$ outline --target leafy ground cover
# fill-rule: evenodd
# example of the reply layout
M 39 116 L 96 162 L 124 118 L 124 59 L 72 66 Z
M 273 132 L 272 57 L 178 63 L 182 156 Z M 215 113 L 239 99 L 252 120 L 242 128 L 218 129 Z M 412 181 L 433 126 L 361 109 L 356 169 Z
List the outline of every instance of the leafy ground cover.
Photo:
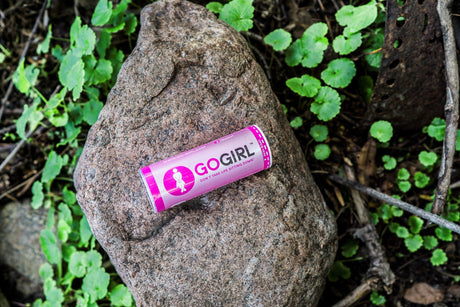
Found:
M 352 236 L 353 229 L 360 227 L 350 192 L 327 179 L 328 174 L 343 172 L 344 160 L 351 160 L 357 173 L 367 177 L 369 184 L 388 194 L 428 210 L 431 206 L 444 135 L 445 121 L 436 117 L 423 131 L 407 133 L 393 129 L 390 122 L 378 120 L 370 126 L 361 125 L 378 72 L 384 35 L 385 4 L 383 0 L 341 2 L 308 0 L 280 2 L 268 1 L 234 0 L 227 3 L 203 2 L 210 10 L 246 37 L 280 100 L 305 154 L 317 182 L 339 226 L 339 250 L 320 305 L 329 306 L 346 296 L 361 283 L 369 266 L 369 252 L 363 244 Z M 32 0 L 0 3 L 0 11 L 6 14 L 0 18 L 0 96 L 5 97 L 9 81 L 13 80 L 15 88 L 10 96 L 0 123 L 1 134 L 0 153 L 5 157 L 20 140 L 28 140 L 2 171 L 0 187 L 1 202 L 11 199 L 30 197 L 34 208 L 45 207 L 49 211 L 47 227 L 41 233 L 42 248 L 49 262 L 39 269 L 45 286 L 43 296 L 33 306 L 53 306 L 66 305 L 89 306 L 104 305 L 129 306 L 133 304 L 132 298 L 117 276 L 104 253 L 92 236 L 84 216 L 76 203 L 72 180 L 72 172 L 82 148 L 88 128 L 95 122 L 122 62 L 133 48 L 138 30 L 139 9 L 148 2 L 123 0 L 114 2 L 104 0 L 66 9 L 53 2 L 46 9 L 48 18 L 42 17 L 26 57 L 22 61 L 20 55 L 43 2 Z M 415 299 L 407 290 L 424 282 L 438 294 L 432 296 L 438 303 L 457 304 L 460 300 L 460 270 L 458 236 L 447 229 L 428 223 L 393 206 L 366 199 L 368 209 L 396 280 L 390 292 L 380 287 L 360 301 L 361 306 L 391 305 L 414 306 Z M 454 222 L 460 221 L 460 198 L 454 189 L 450 195 L 444 218 Z M 14 301 L 25 302 L 23 297 L 14 297 Z

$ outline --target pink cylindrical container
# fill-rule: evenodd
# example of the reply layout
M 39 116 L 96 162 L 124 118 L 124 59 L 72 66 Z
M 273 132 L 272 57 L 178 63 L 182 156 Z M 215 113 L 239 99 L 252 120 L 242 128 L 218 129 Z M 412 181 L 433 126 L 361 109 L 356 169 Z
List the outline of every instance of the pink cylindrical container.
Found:
M 268 142 L 263 133 L 255 124 L 246 128 L 203 145 L 140 169 L 139 173 L 146 188 L 149 199 L 156 213 L 163 211 L 181 203 L 270 167 L 272 162 L 271 154 Z

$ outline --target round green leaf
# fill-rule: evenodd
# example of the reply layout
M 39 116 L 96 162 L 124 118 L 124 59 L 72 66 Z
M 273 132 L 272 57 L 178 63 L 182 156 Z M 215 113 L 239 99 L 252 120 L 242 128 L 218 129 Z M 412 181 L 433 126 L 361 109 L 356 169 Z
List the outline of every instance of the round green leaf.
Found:
M 414 215 L 412 216 L 410 216 L 408 220 L 408 224 L 412 233 L 415 234 L 419 233 L 422 228 L 424 221 L 420 218 Z
M 297 78 L 297 77 L 289 79 L 286 81 L 286 85 L 293 91 L 301 96 L 308 97 L 314 97 L 318 92 L 321 86 L 321 82 L 317 79 L 311 76 L 305 74 L 305 75 L 301 76 L 301 78 Z
M 448 259 L 447 256 L 443 250 L 438 248 L 433 251 L 432 256 L 430 259 L 431 262 L 433 266 L 437 266 L 442 265 L 446 263 Z
M 399 180 L 408 180 L 410 178 L 410 174 L 409 172 L 406 168 L 402 168 L 398 171 L 397 178 Z
M 85 261 L 86 255 L 85 253 L 80 251 L 76 251 L 70 256 L 69 267 L 69 271 L 74 275 L 77 277 L 82 277 L 85 275 L 86 271 L 86 266 Z
M 451 230 L 440 226 L 435 229 L 435 233 L 438 238 L 443 241 L 452 241 L 452 232 Z
M 105 297 L 107 293 L 107 289 L 110 281 L 110 277 L 108 273 L 105 272 L 104 268 L 100 267 L 95 269 L 90 270 L 83 279 L 83 281 L 81 289 L 86 292 L 90 295 L 90 302 L 93 303 L 96 301 Z
M 325 70 L 321 73 L 321 77 L 325 83 L 333 87 L 339 88 L 343 88 L 349 85 L 356 73 L 356 69 L 354 63 L 350 59 L 344 58 L 336 59 L 330 62 Z
M 438 158 L 437 154 L 434 152 L 421 151 L 418 156 L 419 161 L 420 161 L 423 166 L 428 167 L 433 166 L 436 162 Z
M 412 185 L 411 184 L 409 181 L 403 180 L 404 181 L 399 181 L 398 184 L 399 189 L 404 193 L 408 192 L 411 188 Z
M 102 26 L 106 24 L 109 20 L 112 14 L 112 1 L 103 0 L 99 0 L 99 1 L 95 8 L 94 12 L 92 16 L 91 23 L 96 26 Z
M 428 250 L 434 249 L 438 244 L 438 240 L 433 236 L 427 236 L 423 237 L 423 246 Z
M 404 241 L 407 248 L 410 252 L 414 252 L 421 248 L 423 244 L 423 240 L 422 237 L 418 234 L 415 235 L 407 237 Z
M 335 15 L 337 21 L 341 26 L 345 26 L 349 27 L 349 32 L 352 33 L 357 32 L 367 27 L 373 23 L 376 19 L 378 14 L 377 7 L 374 0 L 371 0 L 368 4 L 356 7 L 351 5 L 346 5 L 341 8 Z
M 399 226 L 396 230 L 396 235 L 400 238 L 405 238 L 409 237 L 410 234 L 407 228 L 403 226 Z
M 95 250 L 91 250 L 86 253 L 84 260 L 84 262 L 85 264 L 88 269 L 97 268 L 101 266 L 102 264 L 102 255 L 98 252 Z
M 430 137 L 434 138 L 438 141 L 443 141 L 445 135 L 446 121 L 443 119 L 436 117 L 427 128 L 427 132 Z
M 361 33 L 357 32 L 359 33 L 352 33 L 349 37 L 343 36 L 345 35 L 340 35 L 335 38 L 333 42 L 333 48 L 335 52 L 341 55 L 346 55 L 354 51 L 360 47 L 362 43 L 362 37 Z
M 233 0 L 223 6 L 222 10 L 220 13 L 219 18 L 227 23 L 237 31 L 247 31 L 253 27 L 253 22 L 252 20 L 254 11 L 254 7 L 252 4 L 253 0 Z
M 131 294 L 125 285 L 119 284 L 111 290 L 109 295 L 111 303 L 115 306 L 131 306 L 133 302 L 133 300 Z
M 46 257 L 50 263 L 55 264 L 59 263 L 61 260 L 61 252 L 59 247 L 57 243 L 56 237 L 52 230 L 48 228 L 46 228 L 40 232 L 40 241 L 42 248 L 43 251 Z
M 417 188 L 422 188 L 426 187 L 429 183 L 431 178 L 422 172 L 419 171 L 414 174 L 414 183 Z
M 303 124 L 303 119 L 300 117 L 299 116 L 295 117 L 291 122 L 290 120 L 290 126 L 295 129 L 300 128 Z
M 393 130 L 392 125 L 388 121 L 380 120 L 381 121 L 374 122 L 370 128 L 370 132 L 371 136 L 375 138 L 379 141 L 383 143 L 388 142 L 391 138 L 393 135 Z
M 215 13 L 219 14 L 222 10 L 224 5 L 219 2 L 209 2 L 206 6 L 207 9 L 214 13 Z
M 323 125 L 313 125 L 315 126 L 311 127 L 309 134 L 313 137 L 313 139 L 318 142 L 322 142 L 326 140 L 328 135 L 328 130 L 327 126 Z
M 323 160 L 327 159 L 330 155 L 331 151 L 330 147 L 326 144 L 319 144 L 315 146 L 314 155 L 317 160 Z
M 384 168 L 387 170 L 391 170 L 395 168 L 397 164 L 397 162 L 395 158 L 388 155 L 384 155 L 382 158 L 382 160 L 385 164 L 384 163 Z
M 321 87 L 316 96 L 314 101 L 311 105 L 310 109 L 312 113 L 316 114 L 320 120 L 328 121 L 335 117 L 340 111 L 341 103 L 340 97 L 337 91 L 329 87 L 325 86 L 326 87 Z
M 102 109 L 103 105 L 101 101 L 95 100 L 90 100 L 84 105 L 83 112 L 83 117 L 86 122 L 91 125 L 92 125 L 97 121 L 99 114 Z
M 269 45 L 272 46 L 275 51 L 280 51 L 284 50 L 289 47 L 290 43 L 291 45 L 292 39 L 291 34 L 283 29 L 276 29 L 270 33 L 264 38 L 264 42 Z

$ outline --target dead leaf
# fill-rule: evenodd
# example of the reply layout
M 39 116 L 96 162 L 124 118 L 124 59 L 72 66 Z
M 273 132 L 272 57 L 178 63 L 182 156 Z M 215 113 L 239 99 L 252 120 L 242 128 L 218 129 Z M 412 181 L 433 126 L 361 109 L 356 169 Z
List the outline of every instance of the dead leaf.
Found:
M 376 144 L 373 138 L 369 138 L 369 139 L 366 143 L 362 148 L 358 155 L 357 163 L 358 167 L 358 179 L 360 183 L 365 185 L 369 185 L 369 178 L 375 175 L 376 169 L 375 156 L 376 158 Z
M 442 291 L 438 289 L 433 288 L 433 287 L 426 283 L 416 283 L 410 288 L 405 291 L 404 296 L 405 299 L 413 303 L 421 304 L 426 305 L 440 302 L 444 299 L 444 295 Z

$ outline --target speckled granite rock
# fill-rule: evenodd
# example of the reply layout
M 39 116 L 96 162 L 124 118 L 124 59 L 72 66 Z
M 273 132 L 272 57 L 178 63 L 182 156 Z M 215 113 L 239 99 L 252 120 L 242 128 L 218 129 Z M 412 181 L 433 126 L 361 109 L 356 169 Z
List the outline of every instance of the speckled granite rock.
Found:
M 125 62 L 96 124 L 92 127 L 74 176 L 78 200 L 96 237 L 109 255 L 116 269 L 133 294 L 138 306 L 170 305 L 205 306 L 231 305 L 236 306 L 311 306 L 317 303 L 336 250 L 336 230 L 334 222 L 311 176 L 299 145 L 263 72 L 254 59 L 243 37 L 202 7 L 188 1 L 157 1 L 143 9 L 141 17 L 141 30 L 136 48 Z M 136 172 L 140 168 L 243 128 L 256 123 L 265 133 L 271 146 L 273 158 L 272 168 L 155 215 Z
M 46 228 L 47 210 L 43 209 L 34 210 L 30 205 L 30 201 L 25 201 L 21 202 L 12 202 L 0 209 L 0 265 L 1 269 L 0 280 L 0 285 L 8 296 L 20 296 L 24 298 L 35 297 L 35 295 L 42 293 L 42 282 L 39 272 L 40 265 L 48 261 L 42 251 L 39 238 L 41 229 Z

